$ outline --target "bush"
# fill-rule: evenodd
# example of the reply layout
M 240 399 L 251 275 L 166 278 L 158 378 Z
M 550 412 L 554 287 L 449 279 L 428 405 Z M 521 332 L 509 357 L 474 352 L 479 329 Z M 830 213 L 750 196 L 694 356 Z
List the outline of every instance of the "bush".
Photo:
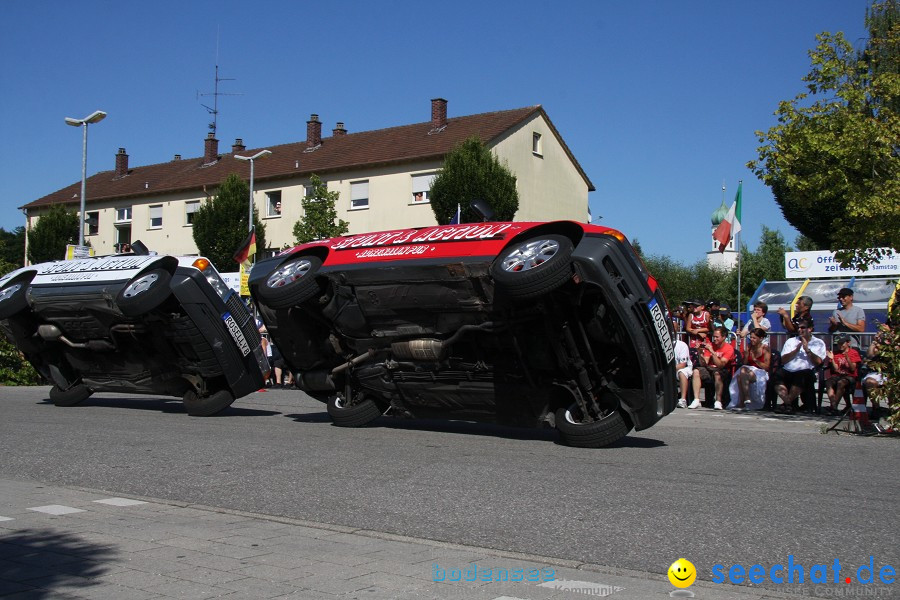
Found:
M 0 385 L 6 386 L 37 385 L 42 384 L 42 378 L 32 366 L 17 349 L 14 345 L 7 341 L 4 337 L 0 336 Z

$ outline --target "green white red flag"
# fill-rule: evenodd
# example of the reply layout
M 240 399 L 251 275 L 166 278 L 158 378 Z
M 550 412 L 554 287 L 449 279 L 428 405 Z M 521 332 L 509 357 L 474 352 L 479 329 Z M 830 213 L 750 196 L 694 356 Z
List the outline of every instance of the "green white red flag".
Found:
M 719 242 L 719 251 L 723 253 L 731 239 L 741 231 L 741 210 L 742 188 L 742 183 L 740 181 L 734 202 L 728 211 L 724 220 L 717 227 L 713 235 L 714 239 Z

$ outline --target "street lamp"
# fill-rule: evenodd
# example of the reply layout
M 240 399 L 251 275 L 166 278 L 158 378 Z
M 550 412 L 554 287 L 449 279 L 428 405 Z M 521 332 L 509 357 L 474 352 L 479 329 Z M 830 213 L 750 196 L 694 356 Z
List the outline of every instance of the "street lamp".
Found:
M 83 119 L 76 119 L 68 117 L 65 118 L 65 123 L 70 126 L 77 127 L 83 126 L 83 149 L 82 176 L 80 200 L 79 246 L 84 246 L 84 224 L 86 215 L 85 210 L 87 150 L 87 145 L 88 125 L 97 123 L 106 117 L 108 113 L 98 110 Z
M 249 231 L 253 231 L 254 193 L 254 161 L 267 155 L 273 154 L 270 150 L 264 149 L 252 156 L 248 157 L 246 156 L 234 155 L 235 160 L 236 159 L 250 162 L 250 185 L 249 212 L 249 217 L 248 221 L 249 225 Z

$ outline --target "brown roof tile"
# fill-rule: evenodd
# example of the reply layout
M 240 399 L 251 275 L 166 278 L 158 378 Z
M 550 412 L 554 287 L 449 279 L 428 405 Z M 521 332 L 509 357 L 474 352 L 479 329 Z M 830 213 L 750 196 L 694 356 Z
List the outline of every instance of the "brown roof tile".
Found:
M 435 133 L 431 121 L 409 125 L 322 138 L 322 144 L 310 152 L 305 141 L 267 147 L 273 154 L 255 162 L 255 181 L 291 177 L 303 177 L 315 173 L 320 175 L 353 169 L 439 159 L 467 138 L 476 135 L 488 143 L 538 113 L 544 116 L 591 190 L 593 186 L 555 129 L 541 106 L 536 106 L 452 118 L 448 118 L 446 127 Z M 234 160 L 230 152 L 220 153 L 218 162 L 204 166 L 204 156 L 130 168 L 127 176 L 115 178 L 115 170 L 103 171 L 87 178 L 88 203 L 104 200 L 157 195 L 179 191 L 198 190 L 207 187 L 214 189 L 232 172 L 249 177 L 249 164 Z M 57 203 L 78 203 L 79 181 L 25 205 L 20 208 L 35 208 Z M 240 153 L 249 157 L 263 148 L 252 148 Z

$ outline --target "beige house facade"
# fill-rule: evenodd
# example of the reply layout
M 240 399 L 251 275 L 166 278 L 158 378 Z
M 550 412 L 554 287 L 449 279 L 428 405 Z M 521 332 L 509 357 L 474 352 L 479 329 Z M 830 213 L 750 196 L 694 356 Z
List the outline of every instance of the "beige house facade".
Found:
M 469 137 L 477 135 L 516 176 L 519 199 L 518 221 L 588 220 L 588 193 L 595 189 L 541 106 L 537 106 L 447 119 L 447 101 L 439 98 L 431 101 L 431 121 L 367 132 L 350 133 L 338 122 L 330 137 L 322 137 L 319 117 L 313 114 L 307 124 L 307 139 L 303 142 L 249 149 L 237 138 L 230 151 L 222 154 L 212 133 L 204 141 L 204 157 L 183 160 L 179 155 L 167 163 L 130 168 L 124 147 L 115 155 L 115 169 L 92 175 L 87 182 L 85 238 L 99 255 L 117 252 L 136 239 L 158 253 L 198 254 L 192 233 L 192 214 L 211 196 L 228 174 L 235 173 L 249 181 L 249 163 L 234 156 L 252 156 L 264 148 L 273 154 L 254 161 L 254 206 L 265 227 L 269 254 L 293 243 L 293 225 L 303 217 L 301 203 L 314 173 L 324 181 L 330 191 L 338 191 L 337 216 L 349 223 L 349 234 L 400 228 L 429 226 L 437 224 L 428 199 L 431 181 L 441 168 L 445 154 Z M 51 204 L 62 203 L 79 210 L 80 181 L 24 206 L 29 231 Z

